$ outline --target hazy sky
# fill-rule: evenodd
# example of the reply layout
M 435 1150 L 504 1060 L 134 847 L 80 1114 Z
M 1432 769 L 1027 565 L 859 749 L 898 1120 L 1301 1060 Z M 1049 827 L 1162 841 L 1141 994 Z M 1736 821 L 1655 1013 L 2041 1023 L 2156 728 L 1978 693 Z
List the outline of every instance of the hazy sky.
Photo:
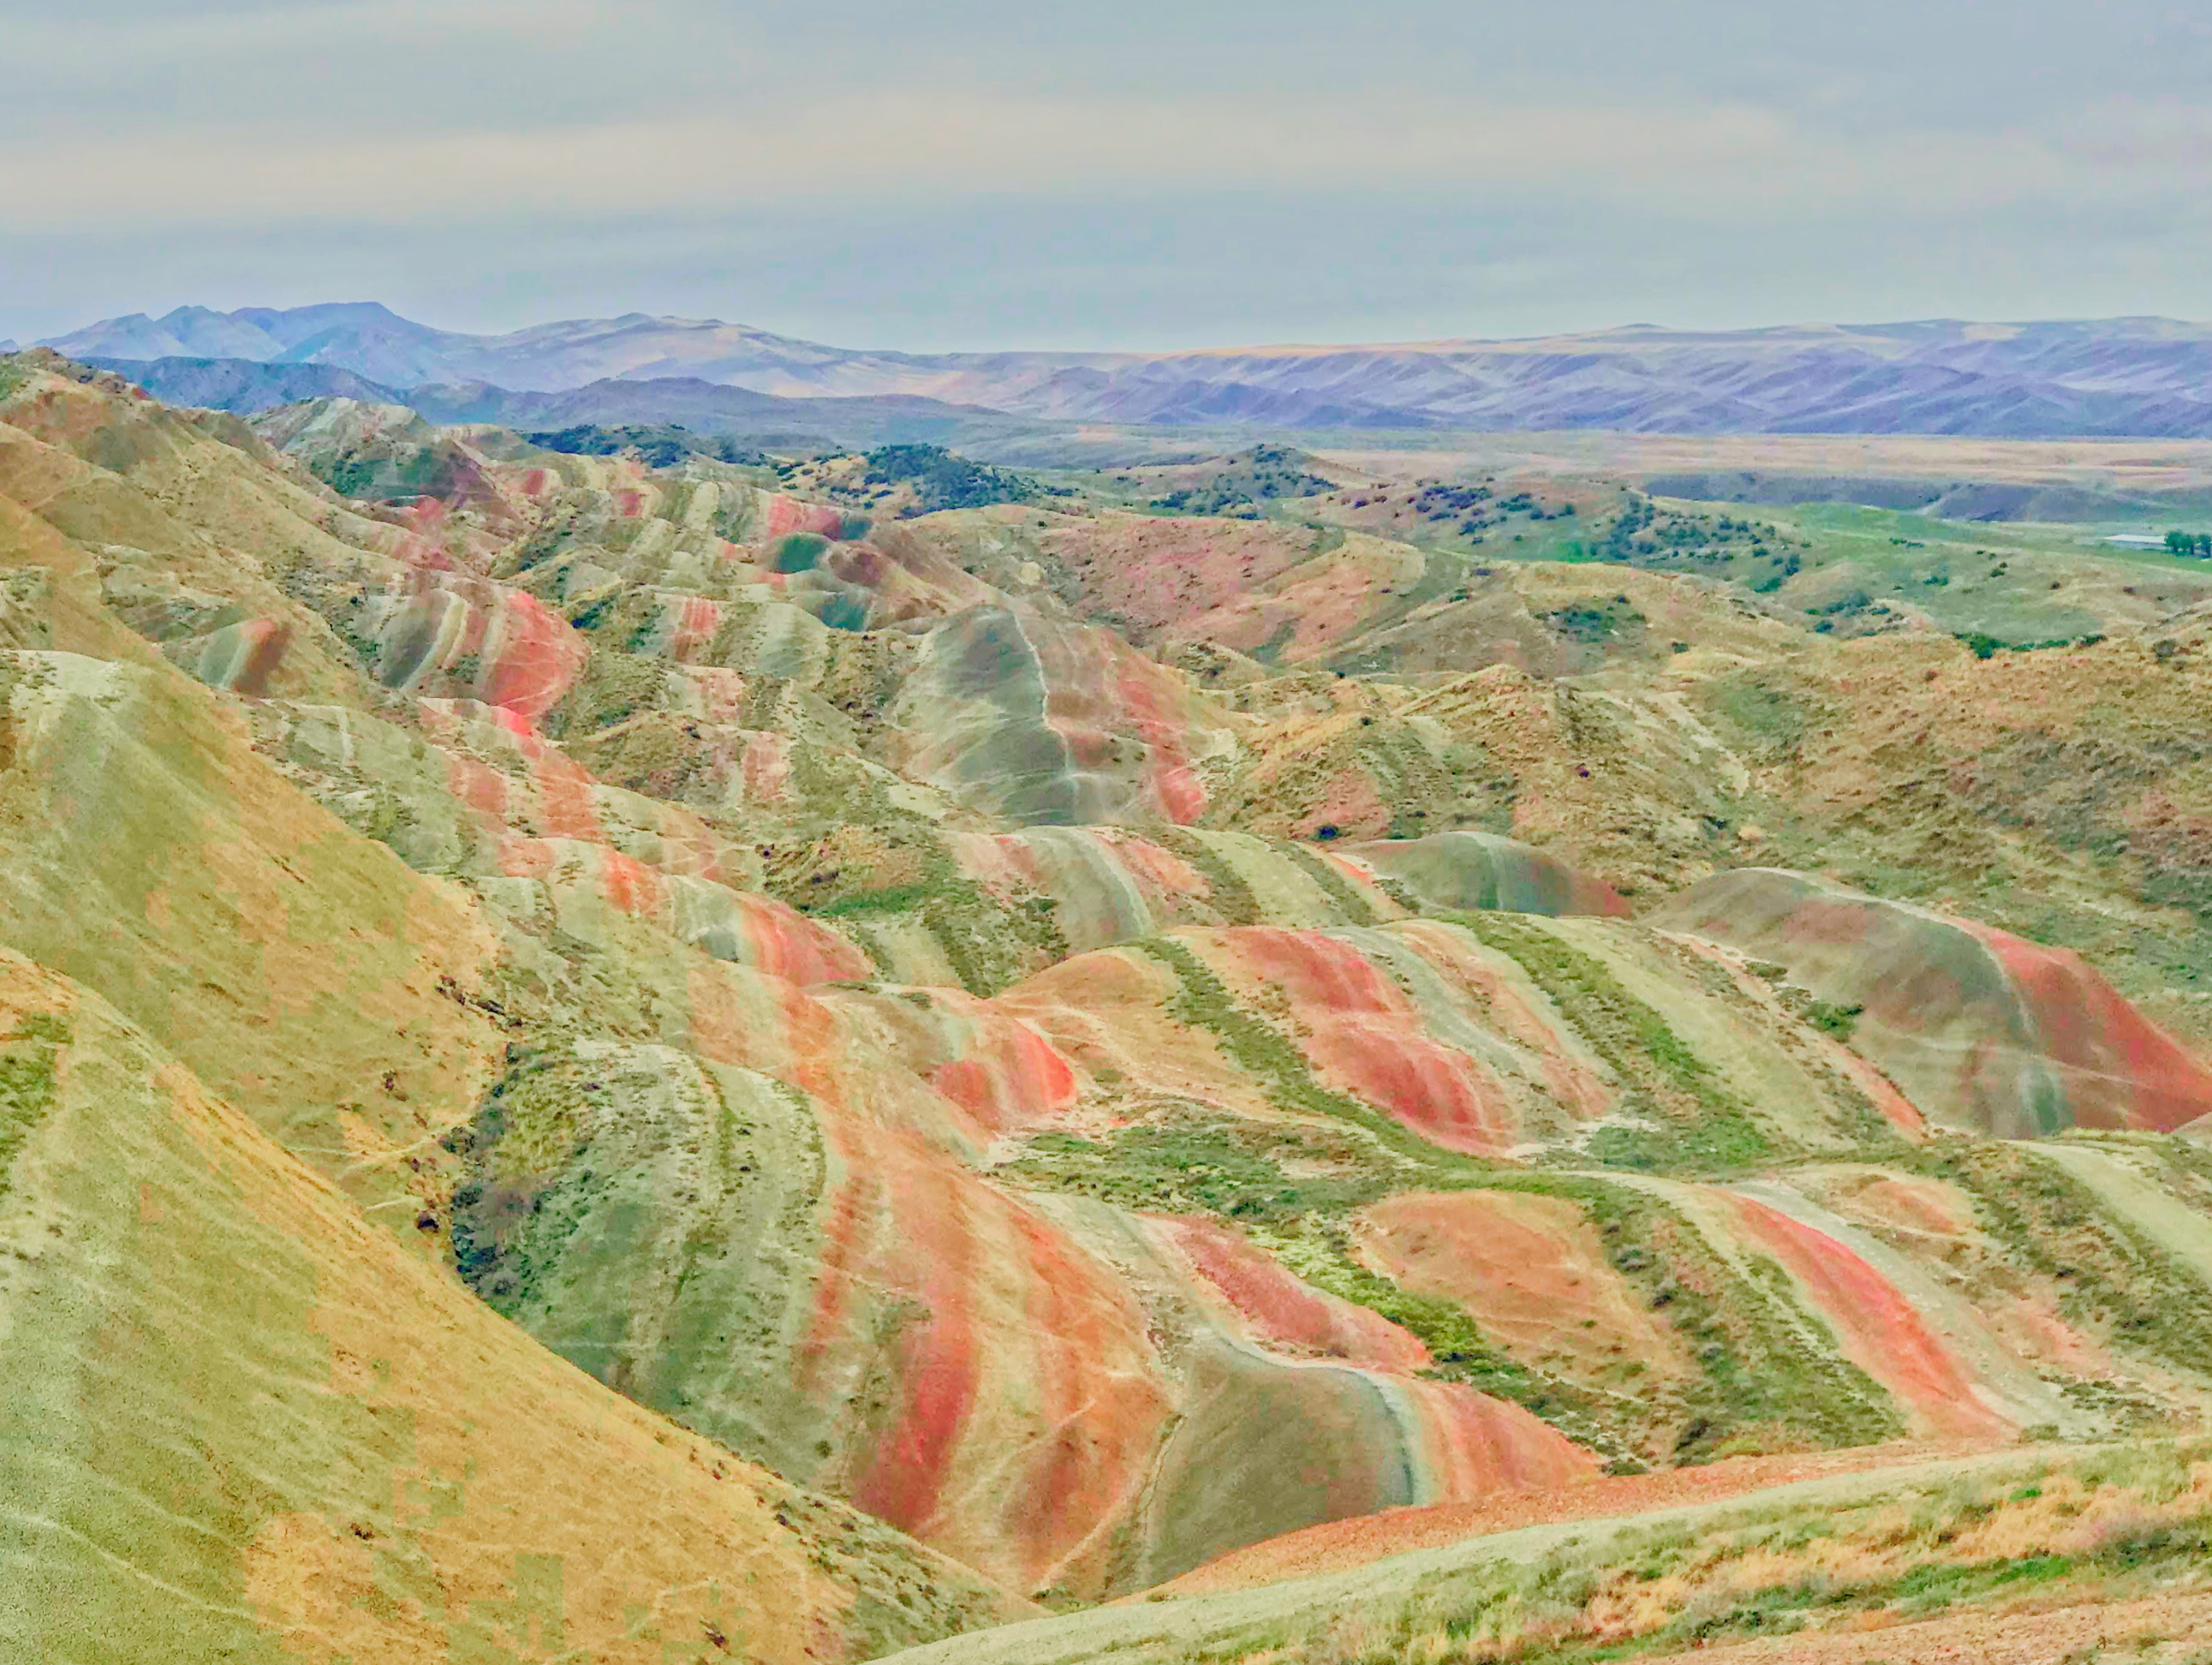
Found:
M 10 66 L 0 142 L 0 335 L 29 340 L 116 312 L 374 298 L 433 324 L 477 330 L 637 310 L 721 317 L 853 346 L 1152 346 L 1532 334 L 1640 321 L 1704 326 L 1932 316 L 2212 315 L 2212 8 L 2203 0 L 0 0 L 0 60 Z

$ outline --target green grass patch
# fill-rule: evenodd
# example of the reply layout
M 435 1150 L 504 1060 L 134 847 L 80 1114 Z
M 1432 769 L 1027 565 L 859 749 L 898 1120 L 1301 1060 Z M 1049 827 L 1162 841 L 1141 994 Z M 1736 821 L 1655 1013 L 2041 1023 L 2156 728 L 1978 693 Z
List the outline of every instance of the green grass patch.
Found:
M 2103 1208 L 2091 1190 L 2055 1166 L 2010 1143 L 1950 1141 L 1903 1157 L 1916 1171 L 1956 1184 L 1974 1199 L 1980 1222 L 2005 1243 L 2008 1258 L 2051 1281 L 2064 1316 L 2125 1352 L 2147 1355 L 2200 1379 L 2212 1369 L 2212 1303 L 2203 1285 L 2153 1243 Z
M 910 485 L 915 491 L 918 510 L 926 513 L 1004 503 L 1033 502 L 1047 494 L 1036 481 L 1020 474 L 977 463 L 938 446 L 917 443 L 886 445 L 866 453 L 864 481 L 871 486 Z
M 1031 1137 L 1020 1158 L 999 1170 L 1033 1185 L 1093 1196 L 1134 1211 L 1205 1215 L 1247 1224 L 1286 1224 L 1317 1212 L 1334 1216 L 1364 1206 L 1394 1188 L 1363 1143 L 1329 1135 L 1323 1130 L 1275 1127 L 1189 1111 L 1123 1129 L 1095 1140 L 1052 1131 Z
M 1769 671 L 1751 671 L 1717 679 L 1706 687 L 1701 700 L 1709 714 L 1717 718 L 1724 728 L 1778 757 L 1794 753 L 1810 725 L 1812 716 L 1801 698 Z
M 1305 453 L 1283 447 L 1263 445 L 1228 459 L 1223 471 L 1199 485 L 1173 491 L 1152 501 L 1147 507 L 1158 513 L 1254 518 L 1264 504 L 1323 495 L 1334 489 L 1333 481 L 1310 472 L 1305 465 L 1311 460 Z
M 772 570 L 780 574 L 795 574 L 812 570 L 830 546 L 828 540 L 818 533 L 801 532 L 788 534 L 777 543 L 772 552 Z
M 1066 957 L 1069 948 L 1047 898 L 1033 898 L 1010 908 L 959 872 L 930 827 L 884 828 L 904 858 L 896 871 L 915 876 L 879 886 L 867 866 L 817 865 L 771 879 L 769 892 L 812 917 L 850 922 L 864 932 L 864 944 L 873 958 L 878 951 L 864 941 L 865 928 L 872 924 L 911 917 L 935 940 L 965 989 L 980 996 L 993 995 L 1023 975 Z M 814 754 L 810 750 L 794 756 L 793 780 L 808 802 L 841 802 L 850 818 L 860 819 L 851 792 L 815 773 Z
M 1372 925 L 1379 923 L 1378 915 L 1369 902 L 1335 866 L 1314 849 L 1302 844 L 1293 843 L 1282 847 L 1285 854 L 1313 880 L 1328 898 L 1344 924 L 1358 926 Z
M 580 676 L 543 721 L 547 733 L 555 739 L 580 739 L 625 721 L 642 710 L 658 708 L 671 672 L 668 662 L 600 647 L 588 655 Z
M 57 1063 L 60 1050 L 69 1043 L 72 1032 L 68 1021 L 53 1014 L 37 1013 L 23 1016 L 13 1032 L 0 1037 L 0 1199 L 7 1196 L 13 1161 L 26 1142 L 50 1112 L 55 1102 Z
M 1670 1449 L 1649 1454 L 1688 1463 L 1709 1461 L 1747 1437 L 1760 1444 L 1836 1447 L 1878 1442 L 1902 1432 L 1902 1424 L 1879 1386 L 1840 1356 L 1824 1326 L 1799 1306 L 1786 1276 L 1769 1263 L 1757 1285 L 1742 1278 L 1667 1202 L 1644 1191 L 1593 1177 L 1523 1172 L 1496 1176 L 1486 1187 L 1566 1199 L 1579 1206 L 1599 1237 L 1609 1265 L 1678 1335 L 1698 1375 L 1647 1408 L 1648 1425 L 1672 1427 Z
M 1589 644 L 1606 643 L 1626 633 L 1641 630 L 1647 622 L 1643 613 L 1622 600 L 1602 602 L 1585 602 L 1538 615 L 1557 633 L 1571 641 Z
M 1956 638 L 1979 660 L 1988 660 L 2000 651 L 2025 652 L 2051 648 L 2091 647 L 2105 640 L 2101 632 L 2033 641 L 2009 641 L 1978 631 L 1958 633 Z
M 1863 1013 L 1863 1005 L 1840 1006 L 1814 999 L 1808 1002 L 1804 1017 L 1809 1024 L 1825 1033 L 1847 1041 L 1855 1032 L 1856 1021 Z
M 1231 1060 L 1258 1080 L 1272 1103 L 1286 1111 L 1328 1117 L 1354 1124 L 1371 1134 L 1379 1146 L 1416 1167 L 1448 1171 L 1488 1171 L 1489 1165 L 1445 1151 L 1420 1139 L 1390 1117 L 1360 1100 L 1322 1086 L 1300 1049 L 1265 1021 L 1244 1009 L 1200 957 L 1179 941 L 1156 936 L 1130 946 L 1163 963 L 1176 974 L 1179 987 L 1168 1004 L 1172 1017 L 1207 1032 Z
M 939 892 L 939 886 L 923 882 L 849 893 L 809 910 L 823 918 L 853 917 L 904 913 L 921 910 Z
M 425 496 L 444 497 L 452 492 L 457 478 L 454 456 L 441 445 L 403 448 L 385 455 L 342 455 L 311 461 L 311 472 L 342 495 L 355 499 L 386 502 L 411 502 Z
M 1702 1648 L 1770 1638 L 1859 1632 L 1956 1613 L 2009 1606 L 2045 1591 L 2062 1602 L 2113 1601 L 2156 1592 L 2198 1591 L 2208 1583 L 2208 1517 L 2200 1510 L 2115 1534 L 2083 1554 L 1976 1554 L 1962 1547 L 1968 1531 L 2013 1508 L 2003 1473 L 1947 1481 L 1906 1479 L 1894 1492 L 1706 1512 L 1693 1522 L 1594 1530 L 1524 1560 L 1471 1546 L 1453 1562 L 1410 1576 L 1378 1572 L 1333 1603 L 1289 1606 L 1276 1617 L 1225 1617 L 1192 1639 L 1145 1653 L 1161 1665 L 1222 1665 L 1260 1657 L 1279 1665 L 1393 1665 L 1402 1661 L 1452 1661 L 1465 1665 L 1598 1665 L 1599 1661 L 1687 1657 Z M 2156 1477 L 2126 1479 L 2131 1506 L 2170 1503 Z M 1828 1569 L 1859 1563 L 1869 1552 L 1884 1558 L 1876 1570 L 1849 1577 Z M 2169 1453 L 2144 1468 L 2173 1469 L 2202 1453 Z M 1866 1659 L 1886 1656 L 1878 1633 L 1856 1638 Z M 1755 1557 L 1778 1563 L 1763 1578 L 1744 1576 Z M 1111 1656 L 1070 1647 L 1058 1655 L 1072 1661 Z M 2077 1469 L 2085 1487 L 2095 1485 L 2086 1462 Z
M 1642 1171 L 1724 1174 L 1770 1163 L 1781 1153 L 1760 1125 L 1751 1109 L 1673 1032 L 1656 1011 L 1630 994 L 1601 963 L 1557 936 L 1523 919 L 1491 913 L 1455 913 L 1448 917 L 1486 944 L 1509 955 L 1523 967 L 1583 1038 L 1614 1068 L 1624 1086 L 1624 1108 L 1642 1117 L 1646 1124 L 1609 1124 L 1594 1135 L 1586 1155 L 1601 1165 Z
M 1410 1292 L 1355 1260 L 1348 1235 L 1337 1222 L 1308 1221 L 1302 1231 L 1292 1234 L 1256 1227 L 1251 1235 L 1307 1283 L 1374 1312 L 1416 1336 L 1428 1349 L 1434 1365 L 1426 1374 L 1519 1404 L 1580 1442 L 1616 1458 L 1626 1455 L 1638 1433 L 1604 1398 L 1517 1360 L 1486 1339 L 1472 1317 L 1457 1303 Z

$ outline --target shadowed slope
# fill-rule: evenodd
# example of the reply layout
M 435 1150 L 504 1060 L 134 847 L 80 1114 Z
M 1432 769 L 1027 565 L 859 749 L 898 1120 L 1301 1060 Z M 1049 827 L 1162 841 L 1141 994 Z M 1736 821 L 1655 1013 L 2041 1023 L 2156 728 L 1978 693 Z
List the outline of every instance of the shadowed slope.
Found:
M 764 1661 L 856 1657 L 1007 1611 L 979 1582 L 848 1511 L 808 1499 L 609 1393 L 540 1348 L 371 1227 L 341 1195 L 164 1057 L 97 999 L 9 954 L 0 957 L 0 1235 L 10 1246 L 0 1299 L 0 1647 L 37 1660 L 412 1661 L 433 1656 L 662 1661 L 710 1644 Z
M 1379 840 L 1350 846 L 1345 853 L 1405 885 L 1428 909 L 1489 909 L 1539 915 L 1584 914 L 1625 916 L 1628 907 L 1608 885 L 1525 844 L 1479 832 L 1451 831 L 1406 840 Z
M 410 872 L 388 849 L 353 834 L 291 788 L 219 722 L 205 694 L 163 666 L 141 667 L 63 654 L 0 654 L 0 940 L 103 993 L 296 1151 L 396 1227 L 412 1223 L 422 1164 L 404 1160 L 465 1114 L 502 1043 L 483 1013 L 470 1007 L 493 951 L 493 935 L 468 899 Z

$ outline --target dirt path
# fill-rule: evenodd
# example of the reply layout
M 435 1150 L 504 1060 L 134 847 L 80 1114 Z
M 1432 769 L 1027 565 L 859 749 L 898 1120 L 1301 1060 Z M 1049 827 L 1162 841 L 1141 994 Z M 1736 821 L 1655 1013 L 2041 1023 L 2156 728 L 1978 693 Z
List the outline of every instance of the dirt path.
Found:
M 1527 1527 L 1632 1515 L 1727 1500 L 1789 1485 L 1882 1469 L 1891 1470 L 1975 1454 L 1957 1447 L 1896 1444 L 1824 1452 L 1735 1458 L 1692 1468 L 1664 1469 L 1634 1477 L 1608 1477 L 1568 1488 L 1503 1493 L 1472 1502 L 1398 1508 L 1310 1527 L 1233 1551 L 1160 1587 L 1160 1593 L 1175 1597 L 1216 1594 L 1318 1575 L 1354 1570 L 1394 1555 L 1439 1548 Z
M 2032 1467 L 2050 1454 L 2036 1448 L 2011 1448 L 1999 1453 L 1905 1462 L 1864 1471 L 1750 1490 L 1723 1500 L 1521 1528 L 1388 1557 L 1361 1568 L 1220 1593 L 1139 1601 L 979 1631 L 890 1656 L 902 1665 L 1074 1665 L 1099 1659 L 1133 1662 L 1176 1655 L 1245 1626 L 1309 1621 L 1316 1624 L 1353 1607 L 1410 1593 L 1422 1580 L 1439 1573 L 1491 1561 L 1533 1561 L 1572 1537 L 1585 1541 L 1623 1528 L 1694 1523 L 1746 1508 L 1824 1503 L 1845 1505 L 1881 1495 L 1908 1477 L 1916 1482 L 2007 1466 Z

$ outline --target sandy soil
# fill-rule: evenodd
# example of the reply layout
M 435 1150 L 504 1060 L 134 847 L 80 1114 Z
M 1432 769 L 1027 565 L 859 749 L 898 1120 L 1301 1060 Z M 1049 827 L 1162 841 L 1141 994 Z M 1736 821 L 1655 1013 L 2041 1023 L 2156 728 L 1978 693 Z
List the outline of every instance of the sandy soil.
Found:
M 1372 1265 L 1406 1287 L 1461 1304 L 1489 1334 L 1498 1337 L 1519 1357 L 1592 1377 L 1624 1360 L 1641 1361 L 1661 1379 L 1688 1373 L 1681 1346 L 1607 1262 L 1603 1245 L 1577 1204 L 1563 1199 L 1471 1192 L 1394 1196 L 1367 1211 L 1361 1241 Z

